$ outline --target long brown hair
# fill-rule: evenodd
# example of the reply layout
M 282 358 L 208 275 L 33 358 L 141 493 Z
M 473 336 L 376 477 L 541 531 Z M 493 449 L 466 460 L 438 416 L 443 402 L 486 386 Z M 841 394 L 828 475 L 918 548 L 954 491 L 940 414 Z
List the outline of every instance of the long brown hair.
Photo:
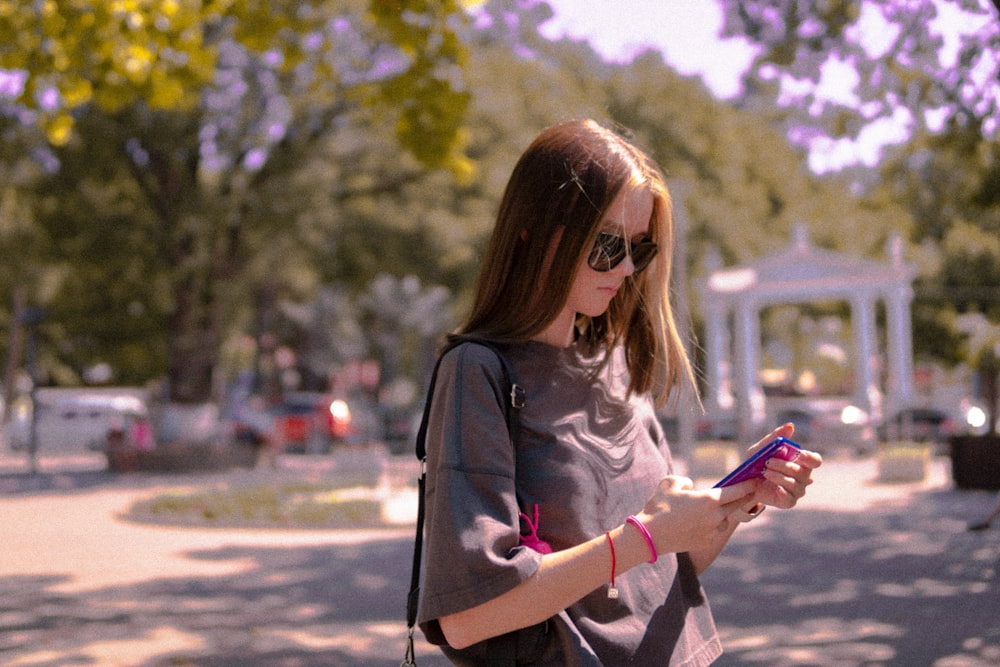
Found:
M 630 391 L 640 393 L 651 391 L 661 405 L 684 378 L 694 390 L 693 373 L 668 300 L 673 238 L 671 199 L 661 172 L 643 151 L 617 134 L 590 120 L 575 120 L 551 127 L 540 134 L 519 159 L 507 184 L 478 279 L 474 303 L 466 322 L 459 330 L 457 337 L 478 337 L 500 342 L 526 341 L 542 331 L 562 310 L 579 266 L 596 239 L 604 214 L 624 187 L 645 187 L 654 197 L 649 234 L 661 249 L 649 268 L 627 280 L 604 314 L 594 318 L 579 316 L 577 324 L 579 335 L 590 343 L 611 347 L 623 345 L 631 377 Z M 559 242 L 553 257 L 549 251 L 556 235 Z

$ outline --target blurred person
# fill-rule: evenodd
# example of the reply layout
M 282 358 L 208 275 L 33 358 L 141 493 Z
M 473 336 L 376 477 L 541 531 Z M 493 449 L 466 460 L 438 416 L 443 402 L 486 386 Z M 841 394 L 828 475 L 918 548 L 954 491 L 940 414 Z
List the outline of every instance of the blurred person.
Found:
M 255 377 L 252 371 L 241 371 L 229 390 L 224 415 L 231 428 L 231 438 L 235 443 L 253 446 L 257 451 L 257 466 L 276 468 L 278 464 L 278 457 L 284 450 L 285 444 L 280 421 L 277 414 L 278 407 L 271 404 L 261 395 L 254 393 Z
M 1000 516 L 1000 493 L 998 493 L 995 506 L 989 514 L 984 518 L 980 520 L 972 522 L 968 525 L 968 530 L 973 531 L 981 531 L 989 529 L 994 521 Z

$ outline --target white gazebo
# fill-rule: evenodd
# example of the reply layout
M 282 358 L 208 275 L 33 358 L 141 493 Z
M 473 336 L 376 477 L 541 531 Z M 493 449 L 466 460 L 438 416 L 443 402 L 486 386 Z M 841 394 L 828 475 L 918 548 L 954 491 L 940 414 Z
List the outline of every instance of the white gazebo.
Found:
M 705 407 L 710 414 L 735 414 L 742 440 L 759 431 L 766 413 L 765 399 L 759 377 L 760 337 L 760 313 L 763 308 L 774 305 L 842 301 L 850 306 L 852 323 L 853 403 L 874 417 L 884 408 L 893 410 L 909 403 L 912 396 L 912 345 L 910 305 L 915 268 L 903 261 L 903 239 L 894 233 L 886 244 L 887 262 L 879 262 L 813 247 L 805 226 L 797 225 L 793 231 L 792 243 L 784 250 L 738 267 L 723 268 L 717 254 L 709 258 L 708 275 L 699 285 L 705 325 Z M 886 387 L 879 388 L 876 310 L 879 301 L 884 302 L 886 317 Z

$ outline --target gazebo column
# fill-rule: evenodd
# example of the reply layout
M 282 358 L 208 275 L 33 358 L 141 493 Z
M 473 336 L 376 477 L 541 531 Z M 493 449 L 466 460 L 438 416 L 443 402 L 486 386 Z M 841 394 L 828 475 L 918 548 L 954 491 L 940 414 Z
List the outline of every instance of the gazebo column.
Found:
M 706 403 L 710 411 L 726 410 L 732 407 L 731 383 L 730 342 L 728 325 L 728 306 L 718 301 L 714 301 L 705 305 L 705 351 Z
M 736 306 L 735 315 L 735 360 L 733 378 L 736 391 L 737 405 L 738 435 L 741 442 L 749 442 L 753 437 L 757 425 L 763 418 L 763 395 L 758 386 L 758 353 L 760 344 L 759 323 L 759 312 L 756 304 L 745 299 Z
M 851 299 L 852 332 L 855 370 L 855 404 L 871 416 L 875 410 L 880 410 L 881 400 L 875 379 L 874 364 L 876 346 L 875 301 L 869 294 L 861 294 Z
M 913 394 L 912 380 L 913 376 L 912 357 L 912 329 L 911 312 L 912 288 L 906 283 L 890 290 L 886 296 L 887 344 L 887 355 L 888 377 L 887 381 L 888 407 L 896 412 L 910 404 Z

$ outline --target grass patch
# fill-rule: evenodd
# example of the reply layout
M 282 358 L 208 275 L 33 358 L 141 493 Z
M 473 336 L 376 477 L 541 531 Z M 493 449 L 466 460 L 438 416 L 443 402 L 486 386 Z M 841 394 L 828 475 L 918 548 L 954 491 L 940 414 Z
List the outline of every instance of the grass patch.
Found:
M 261 483 L 239 486 L 218 486 L 206 489 L 170 492 L 135 503 L 125 517 L 133 521 L 159 524 L 229 528 L 241 527 L 290 528 L 353 528 L 381 525 L 381 498 L 377 489 L 369 487 L 300 482 L 285 483 Z

